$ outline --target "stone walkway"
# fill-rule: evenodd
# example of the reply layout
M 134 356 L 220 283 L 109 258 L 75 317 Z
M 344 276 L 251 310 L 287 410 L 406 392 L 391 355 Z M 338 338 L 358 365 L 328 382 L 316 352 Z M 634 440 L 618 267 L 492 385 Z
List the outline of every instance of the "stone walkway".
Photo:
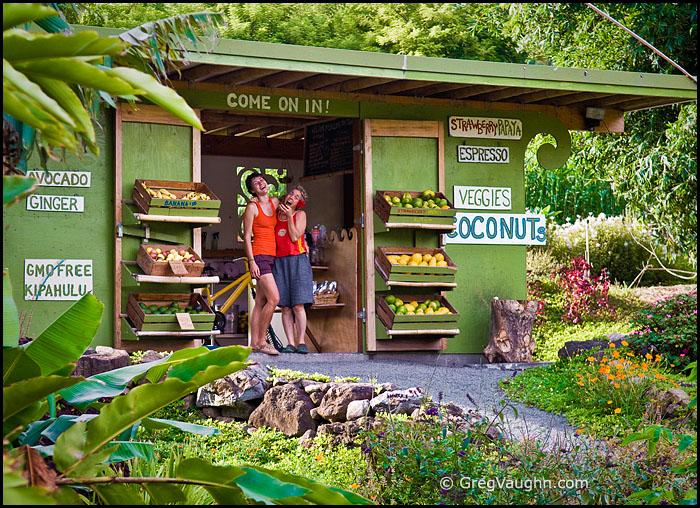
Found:
M 378 360 L 362 354 L 333 353 L 300 355 L 296 354 L 282 354 L 275 357 L 254 352 L 248 360 L 282 369 L 289 369 L 310 374 L 318 373 L 331 377 L 359 377 L 362 382 L 391 382 L 400 389 L 419 387 L 435 401 L 451 402 L 465 409 L 475 409 L 486 418 L 493 419 L 502 408 L 501 401 L 505 399 L 505 394 L 498 386 L 499 380 L 513 377 L 524 369 L 546 364 L 501 364 L 454 367 L 420 364 L 406 361 Z M 546 447 L 560 447 L 564 442 L 579 438 L 565 417 L 513 402 L 518 417 L 510 407 L 503 412 L 505 432 L 512 439 L 519 439 L 526 436 L 539 440 Z

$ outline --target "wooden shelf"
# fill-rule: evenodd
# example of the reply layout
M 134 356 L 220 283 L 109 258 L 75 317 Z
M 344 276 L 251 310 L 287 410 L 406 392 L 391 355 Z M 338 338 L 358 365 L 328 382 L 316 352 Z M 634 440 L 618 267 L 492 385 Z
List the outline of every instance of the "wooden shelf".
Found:
M 388 287 L 392 286 L 425 287 L 440 287 L 453 288 L 457 287 L 457 283 L 451 282 L 442 282 L 438 281 L 432 282 L 417 282 L 395 281 L 386 280 L 387 276 L 381 266 L 375 261 L 375 267 L 380 274 L 384 280 L 385 285 Z
M 124 211 L 128 211 L 133 216 L 136 221 L 141 222 L 146 221 L 155 222 L 187 223 L 192 224 L 217 224 L 221 223 L 221 218 L 217 216 L 208 217 L 186 216 L 176 216 L 154 215 L 150 215 L 143 213 L 133 204 L 133 200 L 123 200 L 123 202 L 126 206 L 122 207 Z
M 207 337 L 213 335 L 220 335 L 220 330 L 202 331 L 142 331 L 132 328 L 133 333 L 138 337 L 147 336 L 194 336 Z
M 122 263 L 133 278 L 139 283 L 144 282 L 161 283 L 184 284 L 206 285 L 219 282 L 219 276 L 199 276 L 195 277 L 185 276 L 159 276 L 144 274 L 135 261 L 122 261 Z
M 246 339 L 247 341 L 248 336 L 247 334 L 233 333 L 220 333 L 217 338 L 222 339 Z
M 337 308 L 341 308 L 345 306 L 345 304 L 343 303 L 336 303 L 334 304 L 327 304 L 313 305 L 309 308 L 312 309 L 324 309 Z
M 408 330 L 395 330 L 387 329 L 387 334 L 391 336 L 392 335 L 457 335 L 460 333 L 460 329 L 430 329 Z
M 451 231 L 456 229 L 456 225 L 436 224 L 412 223 L 389 223 L 383 222 L 385 229 L 427 229 L 438 230 Z

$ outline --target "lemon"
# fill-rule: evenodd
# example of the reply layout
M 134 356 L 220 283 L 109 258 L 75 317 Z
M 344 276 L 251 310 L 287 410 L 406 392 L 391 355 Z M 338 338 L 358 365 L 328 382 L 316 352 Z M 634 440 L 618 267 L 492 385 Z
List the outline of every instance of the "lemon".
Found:
M 419 306 L 418 305 L 417 301 L 413 300 L 415 301 L 412 301 L 409 303 L 415 307 Z
M 410 261 L 410 262 L 406 264 L 409 266 L 417 266 L 420 264 L 414 261 Z
M 425 314 L 425 310 L 420 308 L 417 308 L 415 312 L 416 315 L 421 315 Z
M 424 254 L 422 258 L 423 261 L 429 262 L 433 257 L 431 254 Z
M 413 311 L 410 311 L 406 312 L 406 315 L 413 315 L 417 314 Z
M 421 261 L 421 262 L 417 264 L 420 266 L 430 266 L 427 264 L 429 263 L 425 261 Z
M 414 206 L 410 203 L 405 203 L 403 206 L 406 208 L 414 208 Z
M 392 200 L 393 204 L 400 205 L 401 203 L 401 198 L 399 196 L 395 196 L 391 198 L 393 199 Z
M 404 303 L 401 299 L 397 298 L 396 298 L 394 303 L 397 307 L 397 308 L 404 305 Z
M 437 261 L 442 261 L 444 260 L 444 256 L 443 254 L 438 252 L 439 253 L 436 253 L 434 257 L 435 257 Z
M 448 265 L 448 263 L 446 261 L 442 260 L 436 263 L 437 266 L 443 267 L 447 267 Z
M 421 310 L 425 311 L 427 309 L 427 305 L 424 303 L 420 303 L 422 304 L 419 304 L 416 310 Z
M 429 308 L 426 309 L 425 314 L 427 315 L 431 315 L 435 313 L 433 309 L 429 307 Z
M 405 307 L 408 312 L 414 311 L 416 310 L 416 306 L 413 305 L 409 303 L 410 304 L 405 304 Z
M 417 253 L 415 253 L 411 256 L 411 260 L 416 262 L 420 262 L 423 260 L 421 254 Z
M 437 311 L 440 307 L 440 303 L 436 300 L 432 300 L 429 305 L 430 307 L 433 311 Z
M 385 299 L 386 303 L 390 305 L 396 303 L 396 297 L 393 295 L 388 295 Z
M 402 265 L 406 265 L 408 264 L 408 260 L 407 259 L 402 257 L 398 260 L 398 264 Z
M 431 258 L 429 262 L 428 261 L 428 266 L 437 266 L 437 262 L 435 258 Z

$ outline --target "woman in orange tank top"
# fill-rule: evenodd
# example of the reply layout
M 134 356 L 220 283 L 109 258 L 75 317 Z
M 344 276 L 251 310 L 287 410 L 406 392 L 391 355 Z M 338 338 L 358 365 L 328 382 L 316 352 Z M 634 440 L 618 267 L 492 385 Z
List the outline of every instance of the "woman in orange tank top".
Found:
M 266 343 L 265 334 L 270 324 L 279 299 L 279 293 L 272 272 L 276 254 L 275 228 L 277 221 L 276 207 L 280 204 L 276 198 L 268 196 L 268 186 L 264 177 L 259 173 L 254 172 L 246 178 L 246 186 L 251 194 L 257 198 L 256 202 L 248 203 L 244 215 L 244 235 L 245 249 L 249 262 L 251 276 L 257 280 L 257 290 L 254 307 L 250 314 L 251 342 L 250 346 L 253 352 L 261 352 L 273 355 L 279 354 L 273 346 Z

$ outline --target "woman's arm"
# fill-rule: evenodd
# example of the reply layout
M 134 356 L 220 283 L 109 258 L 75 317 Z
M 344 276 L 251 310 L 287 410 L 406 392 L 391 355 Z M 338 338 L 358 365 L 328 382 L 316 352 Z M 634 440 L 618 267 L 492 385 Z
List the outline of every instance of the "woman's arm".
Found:
M 245 251 L 249 261 L 249 265 L 251 276 L 257 279 L 260 275 L 260 271 L 256 263 L 255 264 L 252 248 L 252 228 L 253 222 L 257 213 L 257 206 L 253 203 L 249 203 L 244 213 L 244 232 L 243 236 L 245 245 Z
M 292 218 L 288 222 L 288 233 L 291 241 L 295 242 L 302 237 L 305 231 L 306 227 L 306 213 L 303 211 L 297 211 L 295 218 L 296 218 L 296 223 Z

